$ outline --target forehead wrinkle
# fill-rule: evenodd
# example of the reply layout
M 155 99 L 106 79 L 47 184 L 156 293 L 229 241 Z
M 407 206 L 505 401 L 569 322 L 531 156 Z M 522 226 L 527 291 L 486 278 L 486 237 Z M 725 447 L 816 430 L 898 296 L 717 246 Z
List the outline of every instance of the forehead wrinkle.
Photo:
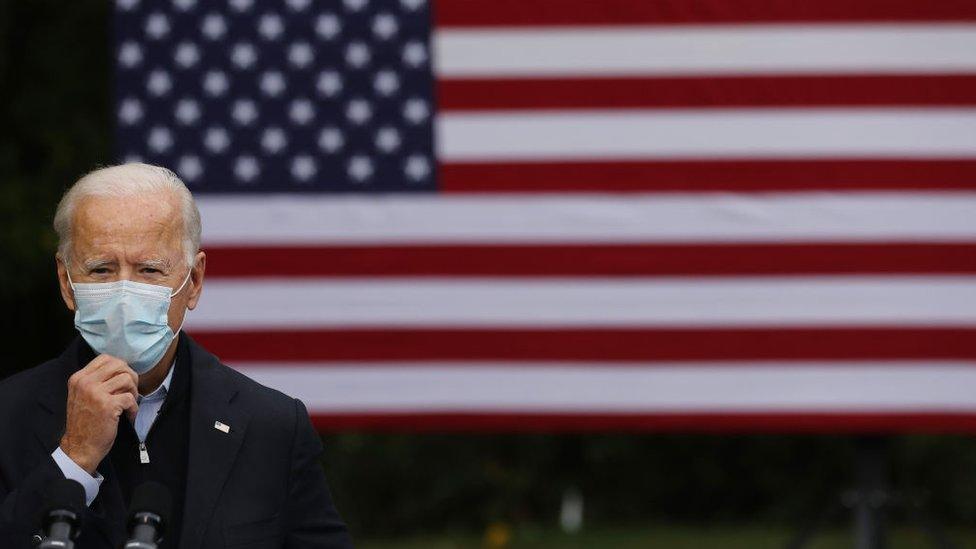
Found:
M 156 261 L 166 261 L 165 265 L 171 265 L 174 258 L 169 257 L 170 253 L 182 255 L 183 244 L 181 219 L 176 215 L 172 198 L 161 196 L 115 197 L 92 196 L 80 202 L 71 227 L 77 251 L 109 255 L 129 264 L 144 264 L 146 258 Z
M 172 197 L 162 197 L 155 195 L 126 197 L 104 196 L 90 196 L 81 201 L 74 214 L 71 228 L 99 236 L 106 235 L 114 235 L 120 232 L 130 234 L 163 235 L 173 231 L 178 232 L 183 228 Z

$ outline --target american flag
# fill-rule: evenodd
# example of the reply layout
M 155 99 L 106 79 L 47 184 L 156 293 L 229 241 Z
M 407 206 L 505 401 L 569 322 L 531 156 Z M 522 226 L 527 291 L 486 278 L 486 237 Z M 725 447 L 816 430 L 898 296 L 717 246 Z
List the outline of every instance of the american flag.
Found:
M 319 427 L 433 429 L 975 430 L 976 415 L 976 1 L 601 0 L 287 0 L 118 0 L 115 12 L 114 51 L 118 158 L 169 165 L 189 183 L 202 211 L 209 274 L 200 308 L 189 314 L 186 329 L 225 362 L 304 400 Z

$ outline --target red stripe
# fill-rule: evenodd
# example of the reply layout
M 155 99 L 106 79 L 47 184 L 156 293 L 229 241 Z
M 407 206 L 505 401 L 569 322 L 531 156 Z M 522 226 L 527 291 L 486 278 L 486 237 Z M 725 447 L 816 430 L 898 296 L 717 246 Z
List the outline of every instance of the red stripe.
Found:
M 606 0 L 498 0 L 477 2 L 468 0 L 438 0 L 434 6 L 433 14 L 436 27 L 451 27 L 668 24 L 712 24 L 735 23 L 907 21 L 967 21 L 976 19 L 976 4 L 968 0 L 944 0 L 934 1 L 912 0 L 820 0 L 809 2 L 790 0 L 739 0 L 732 2 L 721 0 L 690 2 L 680 0 L 662 1 Z
M 976 413 L 919 412 L 915 413 L 736 413 L 632 414 L 594 414 L 486 413 L 340 414 L 319 413 L 312 410 L 312 422 L 321 431 L 359 430 L 479 432 L 574 432 L 617 431 L 649 432 L 662 431 L 708 432 L 813 433 L 891 433 L 915 432 L 976 433 Z
M 725 191 L 732 192 L 872 190 L 932 190 L 939 189 L 976 190 L 976 160 L 891 160 L 869 159 L 833 160 L 728 160 L 695 159 L 678 161 L 548 162 L 448 163 L 440 166 L 440 183 L 442 191 L 459 193 L 480 192 L 698 192 Z
M 395 328 L 275 331 L 193 332 L 192 337 L 227 362 L 306 362 L 317 365 L 331 361 L 512 361 L 516 364 L 528 361 L 640 361 L 845 360 L 901 360 L 922 359 L 965 360 L 976 359 L 976 328 L 852 328 L 729 329 L 530 329 L 519 330 L 409 329 Z
M 437 81 L 437 98 L 441 111 L 583 109 L 608 108 L 790 107 L 885 106 L 968 106 L 976 104 L 976 75 L 900 76 L 823 76 L 634 78 L 468 79 L 445 79 Z
M 867 244 L 837 243 L 832 244 L 665 244 L 613 245 L 473 245 L 286 247 L 207 247 L 209 276 L 228 278 L 249 277 L 307 277 L 498 276 L 539 277 L 579 276 L 671 276 L 855 274 L 976 274 L 976 243 L 919 243 Z

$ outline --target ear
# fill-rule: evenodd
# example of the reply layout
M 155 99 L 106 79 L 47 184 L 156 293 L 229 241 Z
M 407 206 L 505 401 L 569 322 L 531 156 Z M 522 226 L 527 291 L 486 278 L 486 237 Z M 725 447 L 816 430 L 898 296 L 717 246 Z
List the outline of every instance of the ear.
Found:
M 69 310 L 73 312 L 76 310 L 73 291 L 70 283 L 68 279 L 67 268 L 63 259 L 60 254 L 56 254 L 55 259 L 60 291 L 63 300 Z
M 199 251 L 195 257 L 195 262 L 190 274 L 190 278 L 188 282 L 189 290 L 187 305 L 187 309 L 192 310 L 196 307 L 200 296 L 202 292 L 206 263 L 206 255 L 203 251 Z

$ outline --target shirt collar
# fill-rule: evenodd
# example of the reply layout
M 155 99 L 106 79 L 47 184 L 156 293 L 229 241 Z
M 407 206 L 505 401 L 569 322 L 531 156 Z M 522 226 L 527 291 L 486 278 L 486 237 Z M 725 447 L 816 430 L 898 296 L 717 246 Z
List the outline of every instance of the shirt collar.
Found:
M 138 402 L 140 403 L 147 400 L 152 401 L 160 400 L 164 399 L 168 393 L 171 383 L 173 377 L 173 373 L 175 369 L 175 359 L 165 379 L 163 381 L 159 387 L 149 394 L 144 396 L 140 395 Z

